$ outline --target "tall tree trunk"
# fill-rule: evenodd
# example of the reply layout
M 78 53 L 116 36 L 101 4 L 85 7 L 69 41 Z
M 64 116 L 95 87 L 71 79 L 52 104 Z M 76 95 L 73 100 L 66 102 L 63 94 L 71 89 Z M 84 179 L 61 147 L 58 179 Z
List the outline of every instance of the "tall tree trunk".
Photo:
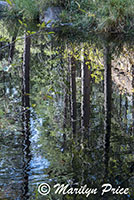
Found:
M 105 173 L 107 176 L 108 172 L 109 155 L 110 145 L 111 127 L 111 102 L 112 90 L 112 86 L 111 69 L 111 57 L 110 48 L 108 44 L 105 44 L 104 51 L 104 83 L 104 104 L 105 118 L 104 122 L 105 138 Z
M 124 116 L 125 122 L 125 130 L 127 134 L 128 132 L 128 121 L 127 117 L 128 109 L 128 100 L 126 95 L 125 100 L 125 118 Z
M 4 86 L 4 96 L 6 93 L 6 85 L 5 87 L 6 78 L 5 73 L 2 69 L 2 73 L 1 76 L 3 80 Z M 1 49 L 0 51 L 0 61 L 2 61 L 3 57 L 3 53 Z M 3 42 L 0 42 L 0 48 L 2 48 L 3 44 Z
M 23 149 L 24 155 L 23 162 L 24 160 L 23 171 L 24 171 L 23 176 L 24 180 L 23 181 L 23 199 L 28 199 L 28 180 L 29 174 L 28 176 L 29 168 L 29 163 L 31 159 L 30 151 L 29 146 L 30 148 L 30 108 L 30 100 L 29 96 L 30 92 L 30 37 L 27 37 L 26 33 L 25 35 L 24 48 L 23 60 L 22 73 L 22 125 L 24 142 L 23 143 Z
M 70 79 L 69 81 L 69 75 L 67 71 L 66 75 L 67 76 L 65 81 L 64 79 L 65 84 L 64 82 L 65 86 L 64 93 L 64 114 L 63 129 L 64 129 L 70 126 L 70 114 L 69 116 L 70 112 L 70 104 L 69 106 L 70 100 L 69 102 L 70 98 L 69 100 L 70 93 L 69 95 L 70 92 L 69 91 L 70 86 L 69 88 Z M 64 132 L 63 137 L 64 144 L 63 145 L 65 150 L 66 144 L 66 132 L 65 134 Z
M 27 106 L 29 109 L 30 105 L 29 96 L 30 92 L 30 88 L 29 84 L 30 78 L 30 39 L 31 41 L 30 37 L 25 34 L 25 42 L 24 47 L 23 62 L 22 72 L 23 76 L 23 81 L 22 79 L 23 83 L 22 82 L 23 86 L 23 98 L 24 98 L 23 100 L 25 109 Z
M 64 117 L 63 128 L 65 128 L 70 125 L 70 118 L 69 120 L 70 116 L 69 114 L 70 110 L 70 103 L 69 105 L 70 101 L 69 103 L 70 99 L 70 96 L 69 98 L 70 93 L 70 89 L 69 82 L 70 82 L 69 78 L 69 74 L 67 72 L 66 84 L 65 82 L 64 97 Z
M 134 92 L 132 95 L 132 134 L 134 137 Z M 132 65 L 132 87 L 134 91 L 134 65 Z
M 2 50 L 0 50 L 0 61 L 1 61 L 3 56 L 2 55 Z M 2 43 L 1 41 L 0 43 L 0 48 L 1 48 L 3 44 Z
M 120 100 L 119 98 L 120 103 L 120 107 L 119 114 L 120 119 L 122 119 L 122 94 L 120 94 Z
M 65 88 L 64 92 L 65 91 L 65 95 L 64 95 L 64 122 L 63 122 L 63 128 L 66 128 L 67 125 L 67 119 L 69 118 L 67 116 L 68 115 L 68 91 L 67 88 Z M 66 87 L 66 86 L 65 86 Z
M 88 130 L 89 126 L 90 110 L 90 69 L 89 69 L 87 64 L 85 63 L 87 62 L 86 55 L 84 52 L 84 48 L 82 48 L 81 53 L 81 85 L 82 83 L 81 92 L 82 96 L 81 111 L 82 119 L 81 123 L 82 129 L 84 132 L 84 137 L 85 139 L 88 138 Z
M 30 126 L 29 128 L 30 111 L 30 97 L 29 99 L 30 93 L 30 37 L 28 37 L 25 33 L 24 50 L 23 58 L 22 75 L 22 110 L 23 108 L 22 113 L 22 118 L 24 126 L 24 130 L 26 130 L 26 133 L 29 133 L 29 130 Z M 29 138 L 29 134 L 26 134 L 25 137 Z
M 18 30 L 16 29 L 15 28 L 14 34 L 12 38 L 12 39 L 9 49 L 9 58 L 8 59 L 9 63 L 12 63 L 14 54 L 15 46 L 15 41 L 17 37 Z
M 75 61 L 73 56 L 70 56 L 69 62 L 70 66 L 70 70 L 71 74 L 70 83 L 71 99 L 71 118 L 72 128 L 73 136 L 75 139 L 76 135 L 76 120 L 77 116 L 76 105 L 76 68 Z

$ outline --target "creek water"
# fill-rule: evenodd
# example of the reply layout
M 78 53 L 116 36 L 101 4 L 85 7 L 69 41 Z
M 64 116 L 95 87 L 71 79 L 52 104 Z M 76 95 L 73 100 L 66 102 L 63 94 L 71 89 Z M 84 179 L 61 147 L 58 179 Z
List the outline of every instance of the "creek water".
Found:
M 27 27 L 27 30 L 33 35 L 26 35 L 23 27 L 12 28 L 12 24 L 6 25 L 1 20 L 0 43 L 0 148 L 0 199 L 23 200 L 43 199 L 62 200 L 72 199 L 81 200 L 88 199 L 127 200 L 134 199 L 134 100 L 134 45 L 132 40 L 132 36 L 116 35 L 113 36 L 77 33 L 64 31 L 52 32 L 34 30 L 33 25 Z M 85 185 L 89 188 L 97 188 L 97 194 L 90 194 L 87 198 L 86 194 L 61 194 L 55 194 L 54 185 L 58 183 L 68 185 L 73 188 L 79 188 Z M 128 194 L 113 194 L 110 190 L 102 196 L 102 185 L 106 183 L 111 184 L 113 188 L 129 188 Z M 50 184 L 51 192 L 45 196 L 38 191 L 38 186 L 43 183 Z

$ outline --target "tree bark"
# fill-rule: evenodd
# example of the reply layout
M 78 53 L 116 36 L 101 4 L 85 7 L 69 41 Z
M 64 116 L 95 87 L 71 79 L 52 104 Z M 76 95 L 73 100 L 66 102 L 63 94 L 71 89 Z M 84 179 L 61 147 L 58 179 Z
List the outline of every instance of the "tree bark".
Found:
M 82 130 L 86 130 L 83 132 L 86 134 L 86 133 L 88 130 L 89 126 L 90 110 L 90 69 L 89 69 L 87 64 L 85 63 L 87 62 L 86 55 L 84 52 L 84 48 L 82 48 L 81 53 L 81 86 L 82 84 L 81 91 L 82 97 L 81 110 L 82 120 L 81 122 Z M 87 135 L 85 135 L 84 136 L 86 139 L 87 137 Z
M 2 50 L 0 50 L 0 61 L 1 61 L 3 56 L 2 55 Z M 3 44 L 2 43 L 1 41 L 0 43 L 0 48 L 1 48 Z
M 25 34 L 25 42 L 24 47 L 23 62 L 22 72 L 23 76 L 22 85 L 23 85 L 23 89 L 22 89 L 24 107 L 27 108 L 25 107 L 30 107 L 29 95 L 30 93 L 30 83 L 29 85 L 30 77 L 30 37 L 26 37 L 28 36 Z
M 9 63 L 12 63 L 14 54 L 15 46 L 15 41 L 17 37 L 18 30 L 16 29 L 12 38 L 12 41 L 9 48 L 9 58 L 8 59 Z
M 125 128 L 127 134 L 128 131 L 128 121 L 127 117 L 128 109 L 128 100 L 126 95 L 125 100 L 125 118 L 124 116 L 125 122 Z
M 134 137 L 134 92 L 132 94 L 132 134 Z M 134 90 L 134 65 L 132 65 L 132 89 Z
M 69 62 L 71 75 L 70 82 L 71 98 L 71 118 L 72 128 L 73 136 L 75 139 L 76 135 L 76 120 L 77 116 L 76 105 L 76 68 L 75 61 L 73 56 L 70 56 Z
M 122 94 L 120 94 L 120 106 L 119 115 L 122 120 Z

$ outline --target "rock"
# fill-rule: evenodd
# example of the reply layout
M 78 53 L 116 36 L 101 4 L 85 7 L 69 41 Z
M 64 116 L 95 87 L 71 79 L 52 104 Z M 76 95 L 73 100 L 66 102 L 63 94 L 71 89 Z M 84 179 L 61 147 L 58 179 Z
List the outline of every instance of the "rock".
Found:
M 60 22 L 60 14 L 62 13 L 63 9 L 60 7 L 50 7 L 45 11 L 42 21 L 41 19 L 42 23 L 44 21 L 46 25 L 47 28 L 52 28 L 52 24 L 57 23 L 55 22 Z M 72 26 L 72 23 L 59 23 L 59 26 L 62 27 L 68 26 Z
M 44 21 L 48 28 L 52 26 L 52 24 L 60 20 L 60 17 L 59 17 L 62 11 L 62 8 L 60 7 L 50 7 L 45 11 L 44 16 L 42 20 L 43 21 Z
M 3 1 L 0 1 L 0 12 L 6 11 L 6 10 L 10 8 L 8 7 L 10 7 L 8 3 Z

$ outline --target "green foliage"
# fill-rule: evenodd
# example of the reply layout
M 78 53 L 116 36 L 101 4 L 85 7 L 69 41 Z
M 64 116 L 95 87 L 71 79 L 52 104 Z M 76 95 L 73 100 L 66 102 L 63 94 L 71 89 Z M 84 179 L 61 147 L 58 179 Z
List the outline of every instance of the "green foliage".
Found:
M 11 7 L 10 11 L 9 11 L 10 13 L 8 14 L 12 15 L 14 15 L 12 14 L 19 16 L 17 17 L 22 16 L 25 18 L 29 20 L 34 19 L 36 19 L 38 16 L 39 12 L 37 4 L 37 1 L 35 0 L 13 0 L 13 4 L 12 2 L 10 3 Z
M 126 27 L 128 22 L 132 20 L 131 19 L 134 15 L 133 7 L 134 3 L 134 1 L 126 0 L 112 0 L 105 2 L 106 1 L 101 1 L 100 6 L 98 9 L 97 13 L 98 27 L 99 30 L 108 31 L 120 32 L 124 31 Z
M 37 192 L 36 184 L 32 184 L 43 181 L 43 179 L 52 185 L 56 183 L 66 183 L 70 182 L 77 183 L 82 185 L 87 184 L 89 187 L 94 186 L 99 188 L 105 178 L 106 180 L 114 185 L 117 185 L 128 178 L 128 174 L 131 175 L 130 170 L 133 159 L 133 154 L 132 137 L 126 134 L 123 137 L 122 135 L 126 127 L 122 130 L 122 126 L 131 124 L 132 120 L 126 123 L 125 114 L 123 114 L 125 107 L 122 103 L 122 114 L 118 120 L 118 113 L 120 108 L 119 99 L 119 92 L 113 90 L 112 99 L 112 105 L 111 134 L 109 158 L 109 174 L 104 177 L 104 144 L 104 106 L 103 72 L 104 68 L 103 57 L 104 57 L 102 47 L 97 47 L 98 40 L 90 42 L 89 39 L 83 44 L 83 39 L 72 42 L 68 41 L 62 37 L 61 41 L 56 35 L 47 35 L 44 31 L 43 34 L 34 35 L 31 40 L 30 85 L 31 120 L 37 124 L 36 128 L 31 124 L 31 129 L 38 130 L 37 135 L 39 145 L 30 146 L 33 156 L 36 151 L 35 156 L 40 156 L 47 159 L 50 165 L 46 167 L 42 165 L 37 176 L 38 166 L 32 172 L 33 176 L 32 183 L 29 187 L 34 188 L 35 193 L 31 194 L 31 198 L 34 199 L 34 194 L 36 199 L 44 199 Z M 24 34 L 24 30 L 17 38 L 16 43 L 13 62 L 9 66 L 8 59 L 8 53 L 7 49 L 3 52 L 4 54 L 0 62 L 1 77 L 0 86 L 0 98 L 1 102 L 0 109 L 0 121 L 1 135 L 4 135 L 1 140 L 2 148 L 2 153 L 5 157 L 2 161 L 6 160 L 8 154 L 10 159 L 14 163 L 13 159 L 15 154 L 10 155 L 8 145 L 12 150 L 19 151 L 16 147 L 16 135 L 20 133 L 18 129 L 22 129 L 21 119 L 22 109 L 21 103 L 22 99 L 22 91 L 21 70 L 24 41 L 20 39 L 20 35 Z M 84 58 L 91 71 L 92 80 L 91 81 L 90 108 L 90 131 L 89 144 L 86 148 L 78 143 L 76 145 L 72 138 L 71 127 L 63 128 L 64 114 L 64 106 L 65 88 L 69 88 L 69 80 L 67 83 L 67 75 L 69 75 L 69 55 L 75 59 L 77 82 L 76 80 L 77 90 L 77 103 L 81 104 L 81 79 L 80 75 L 81 59 L 81 49 L 84 48 Z M 4 30 L 5 34 L 1 34 L 1 42 L 5 44 L 11 40 L 12 36 L 8 32 Z M 17 161 L 22 157 L 22 137 L 17 144 L 21 151 L 18 156 Z M 50 199 L 63 199 L 62 195 L 56 197 L 52 188 Z M 26 29 L 27 25 L 23 19 L 18 22 Z M 88 199 L 83 196 L 77 196 L 76 199 L 81 200 Z M 65 199 L 74 199 L 73 195 L 66 195 Z M 78 123 L 80 128 L 81 114 L 79 113 Z M 129 109 L 126 114 L 131 114 L 132 104 Z M 69 107 L 68 113 L 69 121 L 71 117 Z M 79 127 L 78 134 L 84 134 Z M 39 28 L 45 28 L 44 22 Z M 71 97 L 71 92 L 68 91 L 68 96 Z M 109 197 L 107 199 L 113 200 L 113 196 Z M 10 136 L 8 139 L 6 136 L 7 132 Z M 64 141 L 64 133 L 66 136 L 66 141 Z M 95 198 L 91 195 L 91 200 Z M 82 40 L 82 46 L 79 44 Z M 9 176 L 7 181 L 11 180 Z M 14 134 L 11 135 L 11 130 Z M 29 34 L 33 33 L 31 30 Z M 96 199 L 101 198 L 97 196 Z M 118 101 L 115 101 L 116 97 Z M 22 162 L 21 167 L 22 170 Z
M 133 18 L 134 14 L 134 1 L 126 0 L 121 0 L 97 1 L 99 0 L 91 1 L 81 1 L 77 0 L 79 1 L 71 1 L 69 9 L 69 11 L 72 16 L 72 20 L 75 26 L 81 28 L 89 30 L 93 30 L 109 32 L 119 32 L 128 31 L 128 29 L 132 29 L 134 24 Z
M 10 6 L 11 8 L 9 11 L 9 15 L 12 16 L 14 15 L 20 17 L 20 16 L 27 19 L 28 20 L 35 19 L 39 18 L 39 15 L 44 17 L 44 13 L 45 11 L 48 7 L 59 6 L 64 8 L 63 12 L 62 12 L 60 17 L 62 22 L 72 22 L 74 27 L 85 30 L 90 31 L 90 30 L 94 31 L 113 32 L 124 32 L 133 31 L 134 22 L 133 17 L 134 19 L 134 0 L 111 0 L 107 1 L 103 0 L 102 1 L 96 0 L 76 0 L 78 1 L 71 0 L 67 0 L 63 1 L 59 0 L 38 0 L 40 1 L 34 0 L 16 0 L 10 1 L 12 0 L 6 0 Z
M 8 0 L 6 0 L 7 3 L 11 6 L 12 6 L 12 1 Z

